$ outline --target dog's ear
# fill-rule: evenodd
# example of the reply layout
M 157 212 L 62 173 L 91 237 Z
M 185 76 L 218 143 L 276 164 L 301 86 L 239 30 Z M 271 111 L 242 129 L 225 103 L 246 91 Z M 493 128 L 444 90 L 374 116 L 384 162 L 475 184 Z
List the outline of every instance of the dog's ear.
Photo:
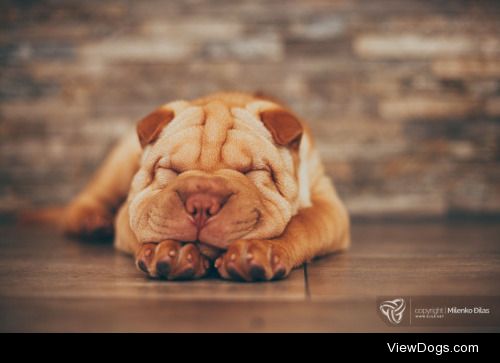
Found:
M 137 132 L 140 143 L 143 148 L 149 144 L 155 141 L 165 126 L 174 118 L 175 114 L 170 108 L 162 107 L 149 114 L 140 121 L 137 125 Z
M 290 147 L 292 149 L 296 150 L 299 148 L 300 142 L 303 132 L 303 127 L 299 120 L 289 111 L 279 108 L 281 109 L 273 109 L 260 112 L 260 117 L 264 125 L 270 132 L 274 140 L 278 145 Z

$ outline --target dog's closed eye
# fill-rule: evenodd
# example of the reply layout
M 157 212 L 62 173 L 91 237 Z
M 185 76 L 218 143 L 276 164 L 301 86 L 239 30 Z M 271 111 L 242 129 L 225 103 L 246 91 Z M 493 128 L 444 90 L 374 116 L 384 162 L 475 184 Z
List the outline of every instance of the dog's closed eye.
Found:
M 178 175 L 179 175 L 179 171 L 175 169 L 167 168 L 161 166 L 157 166 L 155 169 L 155 177 L 157 181 L 160 185 L 163 185 L 167 183 Z
M 242 172 L 244 175 L 248 175 L 259 172 L 271 173 L 271 170 L 267 167 L 258 167 L 256 168 L 251 168 L 247 170 L 242 171 Z

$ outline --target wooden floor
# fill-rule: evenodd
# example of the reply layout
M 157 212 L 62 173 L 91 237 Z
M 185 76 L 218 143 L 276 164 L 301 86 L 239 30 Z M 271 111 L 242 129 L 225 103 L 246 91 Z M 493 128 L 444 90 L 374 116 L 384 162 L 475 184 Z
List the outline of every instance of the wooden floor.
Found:
M 398 331 L 436 330 L 441 331 L 492 331 L 500 327 L 455 328 L 451 327 L 415 328 L 389 327 L 377 314 L 376 297 L 391 295 L 500 295 L 500 223 L 381 223 L 371 222 L 353 224 L 353 247 L 349 252 L 320 259 L 294 272 L 287 280 L 270 283 L 235 283 L 212 279 L 190 282 L 168 282 L 148 280 L 134 268 L 131 258 L 114 251 L 112 246 L 103 244 L 85 244 L 65 239 L 49 228 L 0 225 L 0 331 L 141 331 Z

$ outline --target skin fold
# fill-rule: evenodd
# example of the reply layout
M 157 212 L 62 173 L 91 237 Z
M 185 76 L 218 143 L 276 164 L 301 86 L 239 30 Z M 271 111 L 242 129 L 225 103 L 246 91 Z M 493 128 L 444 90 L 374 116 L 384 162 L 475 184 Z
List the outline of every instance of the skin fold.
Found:
M 68 206 L 64 226 L 68 234 L 88 238 L 113 234 L 116 248 L 135 256 L 137 267 L 150 277 L 174 280 L 201 278 L 214 268 L 223 279 L 258 281 L 285 278 L 293 268 L 318 256 L 346 249 L 350 243 L 349 216 L 324 169 L 306 124 L 281 104 L 263 97 L 240 93 L 218 93 L 192 101 L 176 101 L 163 105 L 139 122 L 136 131 L 126 135 L 110 153 L 87 186 Z

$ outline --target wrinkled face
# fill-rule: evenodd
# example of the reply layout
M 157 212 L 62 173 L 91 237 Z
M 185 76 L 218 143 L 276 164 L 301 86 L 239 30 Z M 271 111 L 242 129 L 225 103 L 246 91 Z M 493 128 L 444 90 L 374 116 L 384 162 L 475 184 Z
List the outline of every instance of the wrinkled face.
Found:
M 263 109 L 277 106 L 267 101 L 255 101 L 240 107 L 231 107 L 218 100 L 200 105 L 193 105 L 186 102 L 177 102 L 166 105 L 173 113 L 173 119 L 161 129 L 154 141 L 145 146 L 140 169 L 134 179 L 129 197 L 130 225 L 140 242 L 157 242 L 167 239 L 182 241 L 193 241 L 224 249 L 234 240 L 254 238 L 272 238 L 281 234 L 298 207 L 298 158 L 297 151 L 285 146 L 278 146 L 272 134 L 262 121 L 260 113 Z

